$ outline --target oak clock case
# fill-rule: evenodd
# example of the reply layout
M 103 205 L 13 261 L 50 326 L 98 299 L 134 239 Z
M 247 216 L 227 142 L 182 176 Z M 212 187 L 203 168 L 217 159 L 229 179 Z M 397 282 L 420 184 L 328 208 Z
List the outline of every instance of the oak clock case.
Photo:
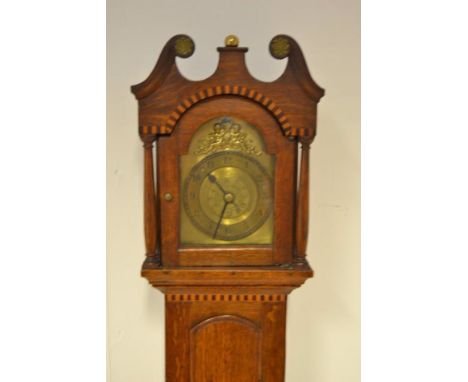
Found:
M 141 275 L 166 295 L 166 380 L 170 382 L 200 382 L 215 381 L 284 382 L 286 311 L 287 295 L 314 275 L 306 259 L 308 225 L 309 147 L 315 135 L 317 104 L 325 92 L 312 80 L 299 45 L 287 35 L 276 35 L 269 44 L 273 58 L 289 60 L 285 72 L 274 82 L 257 81 L 248 71 L 244 61 L 247 48 L 239 47 L 236 36 L 227 36 L 224 47 L 218 48 L 219 62 L 216 72 L 202 81 L 189 81 L 178 72 L 176 57 L 189 58 L 196 46 L 188 35 L 176 35 L 166 43 L 152 72 L 146 80 L 131 88 L 139 103 L 139 133 L 144 145 L 144 214 L 146 255 Z

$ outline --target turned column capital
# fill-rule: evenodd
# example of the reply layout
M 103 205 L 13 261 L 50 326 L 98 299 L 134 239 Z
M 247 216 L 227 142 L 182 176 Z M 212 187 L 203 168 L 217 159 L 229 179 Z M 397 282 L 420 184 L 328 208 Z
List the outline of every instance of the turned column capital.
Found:
M 158 136 L 154 134 L 140 134 L 140 139 L 141 139 L 143 143 L 143 147 L 146 149 L 147 148 L 151 148 L 153 147 L 153 143 L 157 140 Z
M 305 151 L 306 150 L 308 151 L 310 148 L 310 146 L 314 139 L 314 136 L 302 136 L 298 138 L 301 145 L 301 149 Z

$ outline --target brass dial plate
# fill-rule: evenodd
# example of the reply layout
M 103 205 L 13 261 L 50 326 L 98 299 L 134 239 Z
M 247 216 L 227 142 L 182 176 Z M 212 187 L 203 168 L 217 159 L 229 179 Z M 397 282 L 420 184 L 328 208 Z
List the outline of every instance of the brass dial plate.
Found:
M 197 128 L 192 137 L 186 154 L 180 156 L 180 173 L 181 181 L 180 204 L 180 247 L 251 245 L 272 245 L 274 236 L 273 187 L 275 156 L 268 153 L 262 136 L 255 126 L 242 119 L 227 115 L 216 117 L 206 121 Z M 268 184 L 268 197 L 261 201 L 259 187 L 252 174 L 258 174 L 264 185 Z M 251 216 L 258 203 L 266 207 L 260 211 L 269 211 L 266 217 Z M 226 156 L 238 164 L 234 166 L 224 162 Z M 222 210 L 226 201 L 228 202 L 224 212 Z M 203 169 L 204 165 L 211 166 L 207 170 Z M 234 177 L 240 181 L 233 182 Z M 214 173 L 206 173 L 209 169 Z
M 234 241 L 250 236 L 262 226 L 271 214 L 272 200 L 272 181 L 266 169 L 255 159 L 251 156 L 234 151 L 224 151 L 209 155 L 192 168 L 185 182 L 183 200 L 185 211 L 195 227 L 215 240 Z

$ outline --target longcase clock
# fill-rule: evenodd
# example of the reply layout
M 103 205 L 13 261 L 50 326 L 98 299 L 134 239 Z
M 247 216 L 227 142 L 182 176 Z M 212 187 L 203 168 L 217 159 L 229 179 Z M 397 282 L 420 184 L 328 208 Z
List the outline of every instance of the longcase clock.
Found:
M 308 224 L 309 148 L 316 131 L 317 104 L 325 92 L 312 80 L 298 44 L 290 36 L 278 35 L 269 44 L 273 58 L 289 60 L 284 73 L 274 82 L 260 81 L 251 76 L 245 64 L 247 48 L 239 47 L 236 36 L 228 36 L 219 51 L 219 64 L 213 75 L 201 81 L 189 81 L 177 70 L 176 57 L 187 58 L 194 53 L 194 42 L 187 35 L 177 35 L 167 42 L 154 69 L 146 80 L 131 88 L 139 103 L 139 133 L 144 145 L 144 212 L 146 255 L 141 274 L 166 296 L 166 382 L 284 382 L 286 314 L 287 295 L 314 275 L 306 259 Z

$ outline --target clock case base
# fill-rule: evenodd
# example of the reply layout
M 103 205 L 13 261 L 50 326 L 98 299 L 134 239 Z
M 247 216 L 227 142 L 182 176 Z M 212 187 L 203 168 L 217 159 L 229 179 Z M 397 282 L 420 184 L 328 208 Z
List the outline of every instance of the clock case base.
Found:
M 166 268 L 162 267 L 142 270 L 142 275 L 155 287 L 165 294 L 166 324 L 166 382 L 214 382 L 218 381 L 233 382 L 284 382 L 285 366 L 285 346 L 287 295 L 313 275 L 312 268 L 305 262 L 300 264 L 265 267 L 212 268 L 208 267 L 184 268 Z

